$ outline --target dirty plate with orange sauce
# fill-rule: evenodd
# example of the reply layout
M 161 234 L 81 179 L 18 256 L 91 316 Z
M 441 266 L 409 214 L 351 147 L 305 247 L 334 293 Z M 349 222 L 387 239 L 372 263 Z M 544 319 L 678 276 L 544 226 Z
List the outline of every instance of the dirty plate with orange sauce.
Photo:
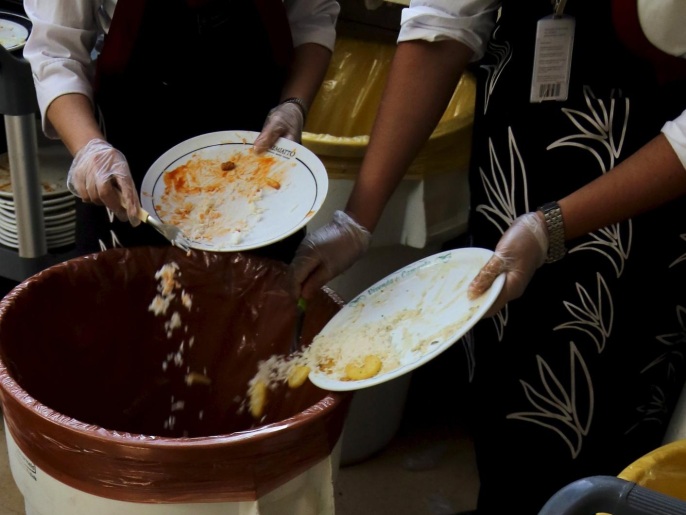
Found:
M 438 356 L 466 334 L 483 316 L 496 300 L 504 284 L 504 274 L 497 277 L 490 289 L 476 299 L 469 299 L 467 293 L 470 282 L 493 254 L 489 249 L 471 247 L 441 252 L 412 263 L 382 279 L 347 303 L 315 337 L 307 350 L 310 368 L 309 379 L 319 388 L 335 391 L 357 390 L 392 380 L 417 368 Z
M 262 247 L 284 239 L 305 226 L 321 207 L 328 191 L 328 177 L 324 166 L 316 155 L 301 145 L 282 138 L 269 150 L 261 154 L 255 153 L 253 144 L 259 133 L 250 131 L 222 131 L 198 136 L 182 142 L 166 152 L 155 161 L 146 174 L 141 187 L 141 206 L 165 223 L 179 227 L 191 242 L 193 248 L 211 251 L 241 251 Z

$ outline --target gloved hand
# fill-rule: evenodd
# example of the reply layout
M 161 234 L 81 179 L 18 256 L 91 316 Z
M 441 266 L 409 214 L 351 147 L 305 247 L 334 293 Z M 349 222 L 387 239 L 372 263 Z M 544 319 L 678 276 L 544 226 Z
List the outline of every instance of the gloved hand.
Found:
M 117 217 L 121 221 L 129 221 L 132 226 L 136 226 L 141 222 L 137 216 L 140 204 L 135 185 L 131 175 L 127 161 L 124 155 L 107 142 L 101 139 L 92 139 L 77 152 L 68 171 L 67 184 L 70 191 L 84 201 L 108 207 Z
M 371 240 L 371 235 L 369 231 L 359 224 L 343 211 L 337 210 L 333 216 L 333 220 L 324 226 L 307 235 L 298 248 L 295 256 L 290 266 L 290 273 L 295 290 L 294 294 L 296 298 L 302 297 L 309 300 L 323 286 L 332 279 L 352 266 L 368 250 Z
M 269 112 L 264 124 L 261 132 L 254 143 L 254 147 L 257 152 L 263 152 L 270 148 L 281 137 L 300 143 L 304 124 L 304 113 L 302 108 L 294 103 L 283 103 L 278 105 Z
M 505 281 L 502 291 L 494 304 L 485 315 L 485 317 L 493 316 L 508 302 L 521 296 L 538 268 L 545 262 L 549 245 L 548 231 L 544 219 L 534 212 L 530 212 L 517 218 L 502 236 L 497 245 L 494 254 L 473 279 L 468 288 L 468 296 L 472 299 L 476 298 L 488 290 L 498 275 L 505 273 Z

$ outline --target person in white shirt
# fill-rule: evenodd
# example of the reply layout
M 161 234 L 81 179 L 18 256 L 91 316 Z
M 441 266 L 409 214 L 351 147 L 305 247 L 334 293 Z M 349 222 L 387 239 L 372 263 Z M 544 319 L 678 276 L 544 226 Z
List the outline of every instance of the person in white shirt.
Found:
M 455 365 L 455 382 L 468 382 L 469 424 L 474 440 L 480 482 L 478 514 L 536 513 L 557 490 L 577 479 L 594 475 L 615 475 L 640 456 L 659 446 L 686 375 L 686 114 L 685 3 L 665 1 L 495 0 L 413 0 L 402 16 L 398 45 L 363 163 L 345 210 L 336 212 L 333 221 L 305 237 L 290 267 L 298 294 L 306 298 L 336 275 L 344 272 L 364 254 L 387 201 L 440 118 L 464 70 L 471 69 L 478 81 L 470 167 L 471 226 L 462 244 L 495 249 L 495 257 L 471 285 L 473 295 L 480 295 L 498 273 L 506 273 L 505 289 L 491 313 L 460 342 L 468 358 Z M 451 392 L 443 392 L 446 409 L 451 409 Z M 659 19 L 663 28 L 649 27 Z
M 339 4 L 332 0 L 256 0 L 245 2 L 216 0 L 74 0 L 67 2 L 24 1 L 24 8 L 34 27 L 23 52 L 31 66 L 45 135 L 62 140 L 74 157 L 68 180 L 71 190 L 85 202 L 77 204 L 77 249 L 88 253 L 113 246 L 168 243 L 148 227 L 137 227 L 138 193 L 144 173 L 157 157 L 180 141 L 208 132 L 233 129 L 262 131 L 257 147 L 266 149 L 282 136 L 299 142 L 307 110 L 322 82 L 334 45 Z M 302 234 L 281 243 L 283 259 L 289 260 Z

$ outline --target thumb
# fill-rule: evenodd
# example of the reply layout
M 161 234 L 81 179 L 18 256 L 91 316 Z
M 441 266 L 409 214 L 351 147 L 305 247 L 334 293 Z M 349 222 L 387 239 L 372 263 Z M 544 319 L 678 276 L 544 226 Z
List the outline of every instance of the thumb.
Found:
M 476 299 L 488 290 L 499 275 L 505 271 L 506 267 L 505 261 L 496 253 L 494 253 L 485 265 L 479 271 L 468 287 L 468 298 L 472 300 Z

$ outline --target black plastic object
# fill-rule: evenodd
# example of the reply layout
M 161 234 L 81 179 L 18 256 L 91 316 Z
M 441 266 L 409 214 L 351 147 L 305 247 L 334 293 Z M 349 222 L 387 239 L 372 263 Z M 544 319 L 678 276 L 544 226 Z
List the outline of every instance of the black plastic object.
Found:
M 15 116 L 27 115 L 37 112 L 38 108 L 30 65 L 23 57 L 18 57 L 0 45 L 0 91 L 0 114 Z
M 612 476 L 592 476 L 574 482 L 564 487 L 551 497 L 541 510 L 538 515 L 595 515 L 600 512 L 612 515 L 679 515 L 686 514 L 686 501 L 681 500 L 641 486 L 631 481 Z

